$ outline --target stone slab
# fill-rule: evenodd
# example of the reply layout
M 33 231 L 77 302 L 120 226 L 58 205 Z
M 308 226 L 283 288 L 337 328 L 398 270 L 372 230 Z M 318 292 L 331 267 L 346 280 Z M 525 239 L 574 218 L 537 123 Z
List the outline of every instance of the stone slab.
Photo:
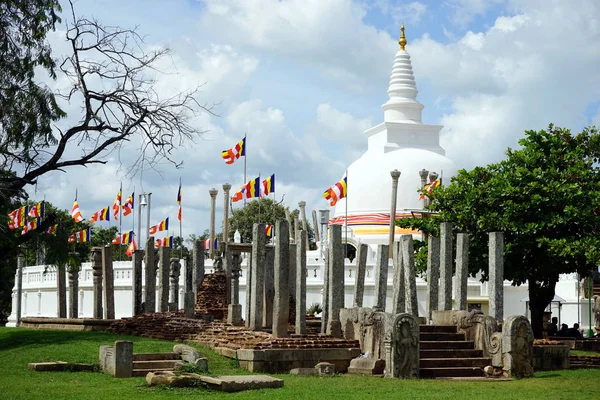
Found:
M 237 350 L 237 358 L 241 366 L 252 372 L 275 373 L 287 373 L 294 368 L 310 368 L 323 361 L 329 362 L 335 365 L 335 370 L 339 372 L 346 372 L 352 358 L 356 358 L 361 352 L 359 348 L 319 348 L 315 349 L 269 349 L 263 350 L 241 349 Z
M 213 389 L 226 392 L 236 392 L 248 390 L 253 390 L 269 388 L 281 388 L 284 384 L 284 380 L 264 375 L 243 375 L 241 376 L 213 376 L 215 377 L 202 376 L 201 381 Z
M 380 359 L 368 358 L 356 358 L 350 361 L 350 366 L 348 369 L 348 374 L 371 375 L 380 375 L 384 374 L 385 366 L 385 360 Z
M 318 374 L 316 369 L 314 368 L 295 368 L 291 370 L 290 371 L 290 375 L 313 376 Z
M 43 372 L 52 372 L 71 371 L 75 372 L 86 371 L 96 371 L 97 367 L 91 364 L 79 363 L 71 363 L 60 361 L 52 362 L 29 363 L 27 368 L 34 371 Z
M 106 331 L 110 325 L 117 320 L 87 319 L 60 318 L 48 317 L 26 317 L 21 319 L 21 327 L 35 329 L 58 330 L 85 331 Z

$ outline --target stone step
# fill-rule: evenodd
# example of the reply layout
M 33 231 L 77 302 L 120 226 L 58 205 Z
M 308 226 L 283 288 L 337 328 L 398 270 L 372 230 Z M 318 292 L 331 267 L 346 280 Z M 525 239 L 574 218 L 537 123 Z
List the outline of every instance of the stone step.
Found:
M 474 341 L 467 341 L 461 340 L 463 341 L 420 341 L 420 350 L 437 349 L 474 349 Z
M 450 367 L 446 368 L 420 368 L 420 378 L 436 378 L 459 377 L 481 377 L 485 376 L 482 368 L 470 367 Z
M 457 329 L 456 326 L 452 326 L 432 325 L 420 325 L 419 328 L 421 333 L 457 333 Z
M 459 367 L 477 367 L 482 368 L 486 366 L 491 365 L 491 359 L 479 357 L 480 358 L 442 358 L 420 359 L 420 368 L 436 368 Z
M 426 350 L 420 349 L 420 359 L 437 358 L 470 358 L 483 357 L 483 351 L 475 349 L 430 349 Z
M 176 353 L 139 353 L 137 354 L 133 354 L 133 361 L 141 361 L 162 360 L 176 360 L 181 359 L 180 355 Z
M 183 362 L 180 360 L 149 360 L 147 361 L 133 361 L 133 369 L 149 369 L 153 370 L 172 369 L 177 365 Z
M 146 377 L 147 374 L 151 372 L 162 372 L 173 371 L 173 369 L 162 369 L 158 370 L 154 369 L 133 369 L 132 374 L 133 377 Z
M 420 332 L 420 341 L 461 341 L 465 340 L 464 334 L 460 333 L 433 332 Z

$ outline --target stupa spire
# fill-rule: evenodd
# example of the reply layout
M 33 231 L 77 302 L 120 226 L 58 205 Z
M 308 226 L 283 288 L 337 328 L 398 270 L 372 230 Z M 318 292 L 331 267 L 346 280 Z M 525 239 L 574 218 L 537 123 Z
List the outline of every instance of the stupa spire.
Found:
M 405 45 L 406 47 L 407 41 L 405 35 L 405 29 L 404 24 L 402 24 L 401 29 L 401 34 L 400 38 L 398 42 L 400 46 L 401 50 L 405 51 Z

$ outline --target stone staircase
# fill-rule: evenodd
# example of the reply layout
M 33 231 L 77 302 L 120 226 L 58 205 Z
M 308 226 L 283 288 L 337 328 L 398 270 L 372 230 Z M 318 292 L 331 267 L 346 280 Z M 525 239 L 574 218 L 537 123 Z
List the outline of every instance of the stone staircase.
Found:
M 482 350 L 475 350 L 473 341 L 466 341 L 464 334 L 458 333 L 456 326 L 448 326 L 420 325 L 420 378 L 443 378 L 484 377 L 483 367 L 491 365 L 491 359 L 483 357 Z
M 183 362 L 180 354 L 174 353 L 140 353 L 138 354 L 133 354 L 133 377 L 145 377 L 150 372 L 174 371 L 177 366 L 182 364 Z

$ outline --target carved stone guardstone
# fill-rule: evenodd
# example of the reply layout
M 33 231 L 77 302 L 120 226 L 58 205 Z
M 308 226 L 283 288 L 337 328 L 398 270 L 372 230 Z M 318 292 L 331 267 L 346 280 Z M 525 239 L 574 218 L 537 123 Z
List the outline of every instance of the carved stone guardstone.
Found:
M 533 334 L 529 320 L 523 316 L 511 316 L 504 320 L 502 332 L 502 353 L 504 374 L 508 377 L 515 377 L 519 378 L 532 377 L 534 372 L 533 367 Z
M 385 376 L 389 378 L 418 378 L 419 374 L 419 326 L 418 319 L 411 314 L 403 313 L 395 316 L 392 321 L 392 326 L 388 330 L 389 336 L 386 335 L 385 345 L 386 349 L 386 372 Z

